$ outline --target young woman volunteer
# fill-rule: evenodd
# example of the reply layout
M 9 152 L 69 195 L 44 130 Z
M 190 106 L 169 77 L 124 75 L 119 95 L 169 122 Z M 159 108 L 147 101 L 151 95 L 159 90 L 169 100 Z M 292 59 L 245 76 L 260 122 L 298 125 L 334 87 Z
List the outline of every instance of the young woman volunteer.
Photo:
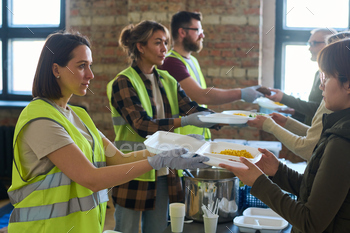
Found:
M 90 83 L 94 76 L 91 70 L 92 58 L 89 41 L 84 37 L 76 33 L 55 33 L 48 37 L 42 50 L 33 83 L 33 101 L 21 112 L 16 126 L 14 140 L 14 160 L 12 184 L 9 190 L 9 196 L 12 203 L 15 207 L 11 215 L 8 229 L 8 233 L 27 232 L 45 233 L 66 232 L 102 232 L 105 218 L 106 203 L 108 199 L 107 188 L 127 182 L 153 169 L 158 169 L 167 166 L 178 169 L 189 167 L 202 167 L 205 157 L 186 159 L 179 156 L 187 152 L 184 148 L 165 152 L 161 155 L 150 156 L 147 151 L 137 151 L 126 155 L 121 152 L 97 129 L 89 116 L 82 108 L 70 106 L 68 102 L 72 95 L 84 96 Z
M 159 70 L 155 67 L 163 64 L 167 51 L 169 36 L 168 30 L 162 25 L 153 21 L 144 21 L 134 26 L 130 25 L 124 28 L 119 39 L 119 43 L 125 50 L 132 61 L 132 65 L 117 75 L 107 86 L 107 94 L 109 98 L 116 135 L 116 146 L 123 151 L 135 151 L 143 148 L 143 142 L 147 136 L 152 134 L 159 130 L 181 133 L 182 127 L 187 126 L 187 132 L 197 133 L 198 129 L 193 126 L 204 128 L 212 127 L 214 125 L 199 121 L 198 115 L 209 114 L 208 109 L 200 107 L 188 98 L 175 79 L 165 71 Z M 168 202 L 180 201 L 183 196 L 183 192 L 180 180 L 176 171 L 166 167 L 156 172 L 152 171 L 130 182 L 114 188 L 113 193 L 116 208 L 115 213 L 116 225 L 115 230 L 125 233 L 133 233 L 138 232 L 141 215 L 142 233 L 162 233 L 167 226 L 167 218 Z M 199 129 L 201 133 L 204 129 Z

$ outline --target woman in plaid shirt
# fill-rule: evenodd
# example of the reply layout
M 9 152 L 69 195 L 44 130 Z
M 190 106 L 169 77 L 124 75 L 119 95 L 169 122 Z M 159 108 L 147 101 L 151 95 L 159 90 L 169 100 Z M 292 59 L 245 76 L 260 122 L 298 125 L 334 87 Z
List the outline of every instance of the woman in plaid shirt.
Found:
M 127 53 L 132 61 L 132 65 L 120 73 L 107 85 L 107 93 L 113 113 L 113 122 L 116 134 L 115 144 L 122 151 L 137 150 L 144 149 L 143 142 L 146 137 L 160 130 L 181 133 L 181 127 L 189 125 L 205 128 L 213 127 L 213 125 L 199 121 L 198 115 L 210 114 L 212 111 L 202 107 L 188 97 L 174 78 L 165 71 L 157 70 L 156 66 L 162 65 L 166 55 L 169 36 L 168 30 L 162 25 L 153 21 L 143 21 L 136 25 L 130 25 L 124 28 L 119 39 L 119 43 Z M 115 214 L 116 225 L 115 230 L 125 233 L 136 233 L 139 229 L 140 216 L 142 216 L 142 233 L 162 233 L 167 226 L 168 213 L 168 202 L 178 202 L 183 200 L 183 191 L 177 171 L 165 167 L 154 173 L 148 173 L 141 177 L 128 183 L 115 187 L 113 191 L 113 197 L 116 209 Z

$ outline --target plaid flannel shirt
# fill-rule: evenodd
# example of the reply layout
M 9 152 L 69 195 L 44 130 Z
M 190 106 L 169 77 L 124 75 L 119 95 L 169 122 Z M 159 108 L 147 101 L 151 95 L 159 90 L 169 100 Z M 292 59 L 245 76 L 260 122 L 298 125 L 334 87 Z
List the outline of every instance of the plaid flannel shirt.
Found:
M 172 116 L 170 105 L 164 88 L 160 80 L 162 78 L 154 68 L 154 73 L 160 90 L 164 105 L 165 119 L 157 119 L 156 107 L 153 98 L 151 81 L 147 78 L 135 64 L 132 66 L 139 75 L 144 83 L 152 105 L 153 117 L 149 117 L 141 104 L 140 98 L 129 80 L 126 76 L 119 76 L 113 84 L 112 105 L 118 112 L 133 128 L 140 136 L 145 137 L 154 133 L 159 130 L 168 131 L 174 131 L 174 120 Z M 135 210 L 141 211 L 154 209 L 156 193 L 156 182 L 148 182 L 133 180 L 122 185 L 114 187 L 112 195 L 114 202 L 121 206 Z M 178 83 L 177 94 L 179 105 L 179 115 L 183 116 L 189 114 L 201 111 L 208 111 L 208 109 L 201 107 L 189 98 Z M 183 201 L 183 193 L 182 184 L 176 170 L 169 169 L 168 184 L 169 199 L 170 203 L 175 202 Z

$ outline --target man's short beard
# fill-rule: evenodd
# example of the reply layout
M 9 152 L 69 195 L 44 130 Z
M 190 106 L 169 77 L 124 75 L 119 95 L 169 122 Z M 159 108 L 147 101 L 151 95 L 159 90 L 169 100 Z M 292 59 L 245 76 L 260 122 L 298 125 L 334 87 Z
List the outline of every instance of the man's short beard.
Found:
M 201 41 L 197 41 L 195 42 L 191 41 L 190 37 L 189 36 L 185 36 L 187 37 L 184 37 L 183 42 L 183 46 L 185 50 L 186 51 L 191 52 L 195 52 L 199 53 L 202 49 L 203 48 L 202 43 L 199 42 Z

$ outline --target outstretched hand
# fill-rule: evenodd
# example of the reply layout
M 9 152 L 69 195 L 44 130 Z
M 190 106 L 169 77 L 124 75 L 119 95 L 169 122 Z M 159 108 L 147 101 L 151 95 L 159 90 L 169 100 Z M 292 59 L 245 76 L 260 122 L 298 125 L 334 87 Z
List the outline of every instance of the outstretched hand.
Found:
M 276 173 L 278 169 L 279 163 L 278 159 L 269 151 L 268 150 L 259 148 L 258 150 L 262 153 L 262 156 L 260 160 L 255 164 L 254 164 L 244 157 L 240 157 L 240 161 L 247 167 L 234 167 L 227 164 L 219 164 L 219 166 L 228 170 L 232 172 L 245 184 L 249 186 L 252 186 L 256 180 L 260 175 L 265 174 L 269 176 L 274 176 Z
M 252 186 L 258 177 L 264 173 L 254 164 L 244 157 L 240 157 L 240 161 L 247 166 L 245 167 L 234 167 L 226 164 L 220 163 L 219 166 L 228 170 L 232 172 L 245 184 L 249 186 Z
M 277 158 L 274 154 L 269 151 L 265 149 L 258 148 L 258 149 L 262 154 L 262 155 L 261 159 L 257 162 L 256 161 L 256 166 L 258 166 L 261 170 L 263 172 L 267 175 L 270 176 L 274 176 L 278 170 L 279 162 Z
M 267 118 L 267 117 L 259 115 L 257 115 L 255 119 L 251 120 L 248 120 L 247 124 L 252 127 L 255 127 L 261 130 L 262 130 L 263 126 L 264 123 Z
M 283 127 L 284 127 L 286 123 L 288 118 L 285 116 L 281 114 L 277 113 L 272 113 L 269 115 L 271 115 L 273 120 L 278 124 Z
M 269 99 L 276 102 L 280 102 L 281 101 L 284 94 L 281 90 L 277 89 L 269 89 L 272 91 L 276 93 L 276 94 L 268 96 L 265 96 Z

